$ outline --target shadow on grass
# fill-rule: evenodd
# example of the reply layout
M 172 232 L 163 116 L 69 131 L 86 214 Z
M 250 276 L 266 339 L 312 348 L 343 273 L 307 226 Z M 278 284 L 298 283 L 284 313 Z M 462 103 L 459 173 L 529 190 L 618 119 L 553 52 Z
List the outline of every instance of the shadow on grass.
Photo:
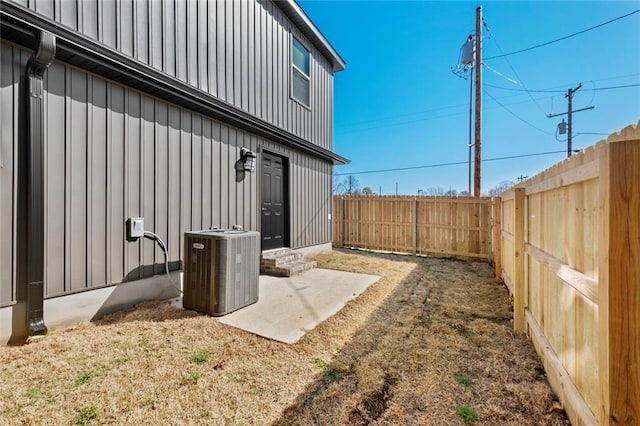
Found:
M 138 322 L 142 321 L 151 322 L 156 322 L 173 321 L 202 316 L 202 314 L 194 311 L 182 309 L 172 306 L 170 302 L 164 301 L 157 301 L 153 302 L 145 302 L 123 310 L 103 316 L 100 319 L 92 320 L 92 323 L 98 326 L 121 324 L 131 322 Z
M 392 292 L 371 315 L 366 322 L 327 365 L 317 379 L 307 387 L 273 424 L 278 425 L 365 425 L 373 423 L 388 424 L 462 424 L 463 420 L 456 415 L 456 407 L 467 403 L 478 411 L 481 424 L 531 424 L 564 425 L 567 417 L 551 409 L 555 399 L 541 371 L 540 363 L 533 347 L 526 337 L 514 335 L 510 327 L 511 303 L 504 286 L 495 284 L 490 267 L 484 263 L 372 253 L 355 252 L 362 255 L 415 263 L 419 265 Z M 466 388 L 457 381 L 456 374 L 461 371 L 469 374 L 474 385 Z M 338 250 L 343 253 L 354 254 L 351 250 Z
M 428 327 L 429 319 L 429 308 L 426 302 L 429 297 L 430 287 L 423 277 L 425 269 L 431 264 L 441 262 L 434 259 L 424 259 L 394 254 L 365 252 L 342 249 L 334 250 L 351 255 L 375 257 L 396 262 L 414 263 L 418 265 L 375 310 L 353 338 L 345 344 L 336 358 L 325 367 L 322 375 L 305 390 L 281 415 L 274 425 L 331 424 L 368 424 L 380 418 L 389 407 L 394 387 L 400 381 L 399 372 L 391 369 L 387 358 L 391 336 L 389 333 L 391 328 L 406 321 L 405 331 L 410 334 L 416 332 L 421 334 L 422 330 L 411 330 L 410 323 L 414 323 L 412 316 L 418 316 L 423 330 Z M 332 268 L 330 264 L 321 266 Z

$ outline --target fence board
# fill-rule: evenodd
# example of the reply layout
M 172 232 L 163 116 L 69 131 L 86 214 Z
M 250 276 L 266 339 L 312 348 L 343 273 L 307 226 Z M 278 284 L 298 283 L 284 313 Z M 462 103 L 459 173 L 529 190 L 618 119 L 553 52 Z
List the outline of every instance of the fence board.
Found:
M 559 175 L 557 175 L 533 185 L 525 187 L 527 195 L 531 195 L 536 193 L 543 192 L 553 189 L 568 186 L 588 180 L 597 178 L 599 175 L 599 162 L 594 160 L 573 169 L 568 170 Z
M 531 334 L 532 340 L 537 350 L 543 354 L 545 368 L 549 374 L 549 379 L 551 383 L 556 383 L 556 387 L 563 389 L 564 404 L 577 412 L 576 416 L 582 419 L 584 426 L 594 426 L 598 424 L 595 416 L 582 397 L 578 389 L 571 380 L 569 374 L 560 359 L 554 351 L 551 344 L 546 337 L 531 311 L 526 310 L 526 319 L 531 329 Z
M 494 210 L 493 213 L 494 226 L 493 239 L 493 260 L 496 280 L 500 282 L 500 278 L 502 269 L 502 244 L 501 225 L 502 221 L 501 204 L 501 197 L 495 197 L 493 205 Z
M 334 245 L 421 255 L 435 255 L 465 258 L 490 259 L 492 232 L 491 225 L 491 199 L 487 198 L 474 199 L 464 198 L 399 196 L 395 197 L 375 196 L 335 196 L 334 205 L 342 207 L 334 209 Z M 348 229 L 346 236 L 343 229 Z
M 514 232 L 515 236 L 515 253 L 514 292 L 513 290 L 514 300 L 514 329 L 521 332 L 525 331 L 525 285 L 524 281 L 525 275 L 525 249 L 525 241 L 524 237 L 525 231 L 525 216 L 524 212 L 525 206 L 525 193 L 524 188 L 516 188 L 515 197 L 515 228 Z

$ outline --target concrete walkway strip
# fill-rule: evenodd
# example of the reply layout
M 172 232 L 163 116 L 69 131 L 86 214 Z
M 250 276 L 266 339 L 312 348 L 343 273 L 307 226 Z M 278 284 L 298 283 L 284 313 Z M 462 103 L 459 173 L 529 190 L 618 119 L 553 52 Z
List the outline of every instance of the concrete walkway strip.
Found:
M 260 276 L 259 287 L 259 300 L 254 304 L 216 319 L 222 323 L 274 340 L 290 344 L 297 342 L 305 333 L 341 310 L 347 302 L 354 299 L 381 278 L 377 276 L 322 269 L 317 268 L 292 277 L 284 278 L 265 276 Z

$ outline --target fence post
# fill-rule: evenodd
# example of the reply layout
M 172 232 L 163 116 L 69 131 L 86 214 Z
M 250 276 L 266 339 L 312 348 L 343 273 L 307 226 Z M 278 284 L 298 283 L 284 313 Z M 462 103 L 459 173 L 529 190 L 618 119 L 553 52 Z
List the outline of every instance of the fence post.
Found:
M 502 267 L 501 257 L 502 243 L 502 222 L 501 218 L 502 204 L 501 197 L 494 197 L 494 207 L 493 211 L 494 215 L 493 222 L 493 253 L 495 273 L 496 282 L 501 283 Z
M 342 205 L 342 215 L 341 219 L 342 223 L 341 247 L 345 247 L 346 246 L 347 236 L 346 234 L 347 230 L 347 203 L 345 197 L 341 197 Z
M 607 143 L 600 160 L 601 228 L 599 234 L 600 252 L 598 294 L 599 379 L 600 383 L 601 407 L 599 421 L 601 425 L 640 424 L 640 268 L 638 264 L 640 257 L 640 170 L 640 141 L 636 132 L 634 140 Z
M 514 330 L 520 332 L 526 332 L 525 307 L 524 262 L 525 252 L 524 224 L 525 224 L 525 188 L 515 188 L 515 239 L 514 243 L 515 251 L 514 302 Z
M 417 255 L 417 248 L 418 234 L 417 236 L 418 231 L 417 222 L 418 222 L 417 213 L 418 207 L 417 209 L 418 203 L 417 198 L 414 197 L 413 202 L 412 222 L 413 234 L 413 256 Z
M 473 253 L 479 255 L 481 252 L 481 244 L 480 242 L 481 238 L 480 223 L 480 219 L 481 205 L 479 199 L 475 199 L 474 202 L 473 212 L 474 218 L 474 226 L 477 230 L 470 231 L 470 233 L 473 237 L 472 236 L 473 244 Z

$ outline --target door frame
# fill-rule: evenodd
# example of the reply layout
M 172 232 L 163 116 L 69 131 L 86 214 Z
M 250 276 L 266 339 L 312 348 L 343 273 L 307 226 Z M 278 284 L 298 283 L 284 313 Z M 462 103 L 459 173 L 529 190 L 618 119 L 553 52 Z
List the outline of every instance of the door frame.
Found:
M 278 152 L 260 147 L 258 152 L 261 154 L 267 153 L 267 154 L 282 158 L 283 184 L 283 231 L 282 248 L 290 248 L 290 210 L 291 206 L 290 193 L 290 157 L 281 152 Z M 262 234 L 262 192 L 262 186 L 263 166 L 264 156 L 260 155 L 259 167 L 258 190 L 258 203 L 257 208 L 258 222 L 260 225 L 260 233 Z M 262 247 L 262 235 L 260 241 L 260 251 L 265 251 Z M 276 250 L 280 248 L 268 249 L 266 250 Z

